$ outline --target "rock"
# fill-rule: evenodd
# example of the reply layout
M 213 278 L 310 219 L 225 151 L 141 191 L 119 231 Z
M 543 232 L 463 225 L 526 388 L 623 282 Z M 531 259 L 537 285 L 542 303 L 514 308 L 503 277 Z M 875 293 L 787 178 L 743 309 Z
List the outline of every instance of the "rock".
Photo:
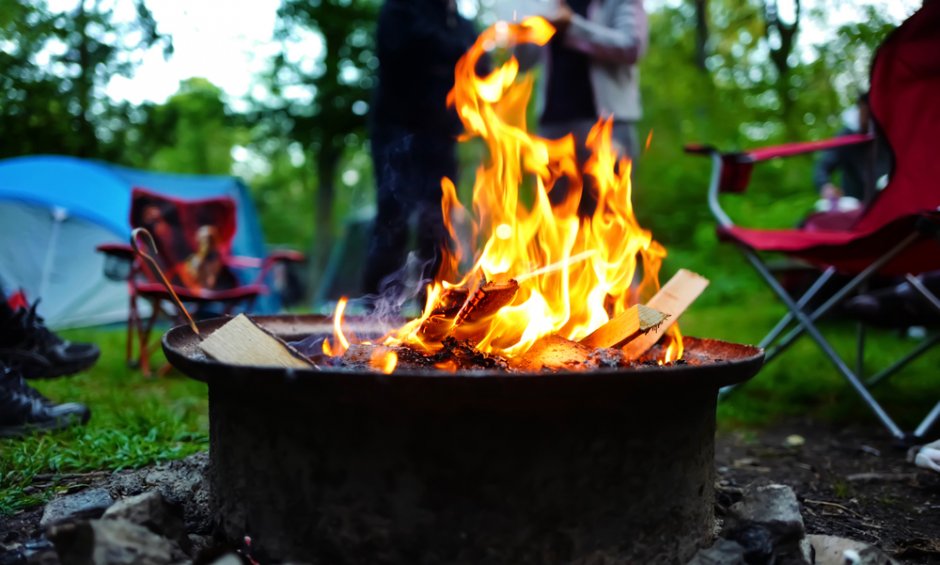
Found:
M 81 519 L 92 519 L 100 517 L 109 506 L 113 503 L 113 499 L 107 490 L 102 488 L 90 488 L 79 492 L 54 499 L 46 505 L 40 522 L 40 528 L 45 529 L 53 525 L 67 521 Z
M 244 561 L 240 557 L 234 553 L 228 553 L 212 562 L 211 565 L 243 565 Z
M 688 565 L 744 565 L 748 563 L 745 560 L 745 548 L 738 543 L 724 538 L 719 538 L 711 547 L 699 550 L 688 563 Z
M 186 552 L 190 553 L 191 548 L 185 529 L 180 506 L 170 504 L 158 490 L 154 490 L 123 499 L 115 503 L 103 514 L 102 519 L 123 519 L 144 527 L 156 534 L 174 541 Z
M 109 487 L 113 497 L 120 498 L 140 494 L 154 489 L 158 490 L 171 505 L 178 505 L 182 507 L 185 528 L 189 533 L 208 534 L 212 532 L 212 521 L 209 511 L 209 489 L 206 477 L 208 466 L 208 453 L 202 452 L 183 459 L 160 464 L 155 467 L 121 472 L 114 476 Z
M 752 485 L 745 488 L 742 499 L 730 507 L 725 527 L 730 531 L 757 525 L 764 527 L 771 533 L 775 546 L 798 542 L 805 535 L 804 525 L 796 495 L 790 487 L 778 484 L 769 484 L 765 485 Z
M 771 563 L 774 553 L 773 536 L 769 530 L 761 525 L 754 524 L 750 524 L 741 528 L 728 532 L 725 538 L 738 543 L 744 549 L 744 558 L 749 565 L 761 565 Z
M 894 565 L 897 563 L 881 551 L 867 543 L 836 536 L 824 535 L 810 535 L 806 537 L 815 550 L 815 565 Z
M 62 565 L 165 565 L 183 560 L 172 542 L 152 532 L 144 527 L 122 519 L 71 522 L 50 527 L 49 536 L 56 548 Z

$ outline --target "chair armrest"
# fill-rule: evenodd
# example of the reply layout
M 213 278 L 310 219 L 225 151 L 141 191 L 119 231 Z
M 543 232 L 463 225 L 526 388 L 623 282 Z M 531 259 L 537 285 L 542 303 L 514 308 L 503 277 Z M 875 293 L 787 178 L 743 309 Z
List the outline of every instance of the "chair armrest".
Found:
M 717 187 L 718 192 L 745 192 L 748 186 L 753 166 L 756 163 L 773 159 L 793 156 L 850 145 L 871 142 L 875 137 L 869 134 L 853 134 L 820 141 L 789 143 L 780 145 L 757 148 L 745 151 L 731 152 L 722 152 L 713 146 L 697 144 L 685 145 L 684 150 L 687 154 L 713 157 L 716 167 L 720 165 L 720 174 Z
M 133 249 L 130 245 L 117 243 L 111 243 L 107 244 L 101 244 L 96 246 L 96 250 L 107 255 L 122 259 L 133 260 L 135 257 L 135 253 Z

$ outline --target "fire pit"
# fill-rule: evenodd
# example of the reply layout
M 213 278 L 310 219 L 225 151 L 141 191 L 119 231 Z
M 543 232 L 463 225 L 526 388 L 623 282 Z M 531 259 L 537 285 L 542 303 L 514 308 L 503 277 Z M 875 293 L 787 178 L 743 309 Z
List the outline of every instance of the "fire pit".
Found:
M 684 364 L 552 373 L 397 371 L 391 375 L 363 370 L 248 367 L 226 365 L 205 357 L 197 344 L 227 320 L 200 322 L 201 338 L 188 327 L 176 327 L 164 336 L 163 347 L 170 362 L 187 375 L 209 384 L 212 507 L 220 533 L 232 541 L 251 535 L 257 556 L 266 560 L 294 560 L 337 563 L 409 563 L 684 562 L 713 534 L 713 509 L 715 406 L 718 387 L 748 380 L 761 367 L 763 352 L 754 347 L 686 337 Z M 255 317 L 257 323 L 285 340 L 330 333 L 332 320 L 316 316 Z M 370 334 L 364 322 L 349 318 L 346 323 L 361 335 Z

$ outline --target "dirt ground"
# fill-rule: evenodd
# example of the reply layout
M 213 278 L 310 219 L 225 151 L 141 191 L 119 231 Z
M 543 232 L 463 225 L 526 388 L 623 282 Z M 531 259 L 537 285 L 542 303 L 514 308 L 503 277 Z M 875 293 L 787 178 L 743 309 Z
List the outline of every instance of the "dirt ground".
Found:
M 836 535 L 874 544 L 903 563 L 940 563 L 940 473 L 920 469 L 906 461 L 907 449 L 897 445 L 883 429 L 871 427 L 834 427 L 811 422 L 795 421 L 759 431 L 719 433 L 716 443 L 716 464 L 718 472 L 718 514 L 735 500 L 739 488 L 755 481 L 777 482 L 791 486 L 797 494 L 808 533 Z
M 923 564 L 940 562 L 940 473 L 919 469 L 906 461 L 906 449 L 897 446 L 882 429 L 873 427 L 834 427 L 811 422 L 794 421 L 757 431 L 719 432 L 716 443 L 717 488 L 716 507 L 718 515 L 740 497 L 740 488 L 755 481 L 782 483 L 791 486 L 797 494 L 808 533 L 836 535 L 874 544 L 904 563 Z M 42 508 L 38 507 L 9 517 L 0 517 L 0 564 L 4 563 L 4 549 L 23 543 L 37 535 Z M 62 482 L 77 489 L 108 484 L 108 477 L 98 474 L 69 476 Z

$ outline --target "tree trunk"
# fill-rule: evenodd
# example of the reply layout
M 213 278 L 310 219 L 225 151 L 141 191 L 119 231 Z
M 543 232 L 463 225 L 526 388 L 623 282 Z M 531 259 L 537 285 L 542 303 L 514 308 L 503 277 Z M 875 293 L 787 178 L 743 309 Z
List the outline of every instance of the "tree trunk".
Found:
M 97 138 L 90 120 L 90 116 L 94 83 L 94 66 L 89 47 L 91 39 L 88 34 L 88 17 L 84 5 L 84 0 L 81 0 L 76 11 L 76 28 L 80 34 L 78 47 L 78 62 L 80 70 L 76 82 L 76 86 L 79 110 L 75 120 L 78 145 L 75 149 L 76 155 L 80 157 L 94 157 L 98 155 L 97 144 Z
M 701 70 L 707 72 L 706 62 L 707 56 L 707 44 L 709 35 L 707 9 L 707 0 L 694 0 L 695 8 L 695 62 L 697 67 Z
M 327 281 L 322 280 L 324 271 L 334 244 L 334 231 L 333 206 L 335 199 L 335 184 L 336 174 L 341 156 L 341 152 L 336 150 L 326 141 L 315 154 L 318 179 L 318 184 L 315 199 L 315 216 L 314 239 L 310 253 L 311 289 L 313 297 L 319 295 L 319 287 Z
M 781 106 L 781 116 L 788 137 L 793 137 L 794 128 L 791 122 L 794 99 L 794 95 L 790 87 L 790 65 L 789 58 L 793 51 L 799 27 L 801 12 L 801 0 L 794 0 L 795 15 L 793 21 L 788 23 L 781 20 L 776 0 L 771 3 L 765 3 L 764 8 L 767 38 L 775 34 L 779 40 L 778 46 L 770 48 L 770 59 L 777 73 L 776 89 Z

